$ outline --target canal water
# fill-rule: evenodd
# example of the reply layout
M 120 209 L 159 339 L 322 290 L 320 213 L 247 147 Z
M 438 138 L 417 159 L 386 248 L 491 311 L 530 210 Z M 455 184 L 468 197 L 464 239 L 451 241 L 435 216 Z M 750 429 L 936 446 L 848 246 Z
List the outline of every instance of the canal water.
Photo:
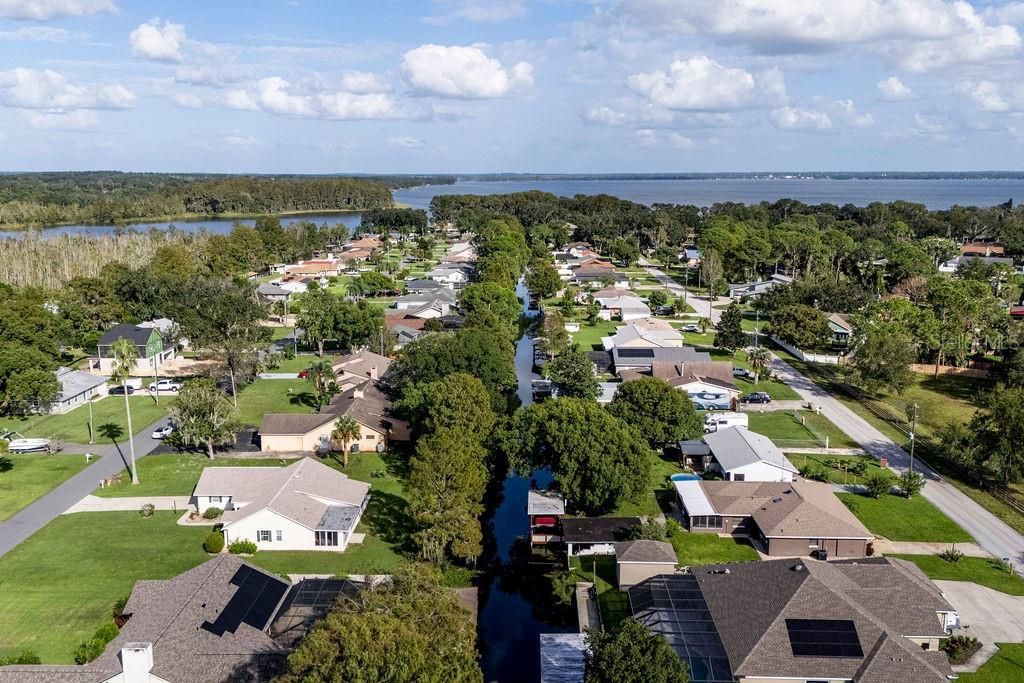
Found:
M 484 534 L 489 537 L 485 547 L 485 574 L 480 586 L 479 634 L 482 655 L 481 663 L 486 682 L 530 682 L 540 680 L 539 633 L 576 631 L 574 613 L 568 614 L 566 608 L 556 605 L 550 593 L 548 579 L 543 575 L 555 567 L 529 562 L 528 545 L 521 540 L 528 536 L 527 495 L 532 485 L 544 489 L 551 481 L 550 471 L 538 470 L 529 478 L 510 476 L 505 479 L 500 498 Z M 515 362 L 518 381 L 518 395 L 524 406 L 532 403 L 531 380 L 540 377 L 533 373 L 533 340 L 525 335 L 516 342 Z M 527 308 L 528 292 L 521 282 L 516 291 L 523 304 L 523 314 L 531 315 Z

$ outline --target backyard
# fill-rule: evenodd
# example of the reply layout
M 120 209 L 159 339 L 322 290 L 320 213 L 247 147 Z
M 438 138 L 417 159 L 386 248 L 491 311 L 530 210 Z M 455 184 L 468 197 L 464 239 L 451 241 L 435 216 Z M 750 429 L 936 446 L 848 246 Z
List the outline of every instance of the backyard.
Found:
M 708 533 L 679 532 L 671 539 L 679 564 L 683 566 L 694 566 L 740 562 L 758 560 L 759 556 L 752 546 L 744 539 L 731 537 L 721 537 L 716 534 Z
M 238 406 L 237 419 L 243 425 L 258 426 L 266 413 L 311 413 L 316 411 L 310 383 L 303 379 L 258 379 L 240 391 L 238 395 Z
M 1000 561 L 993 558 L 975 557 L 964 557 L 956 562 L 950 562 L 937 555 L 924 555 L 894 554 L 890 556 L 914 562 L 930 578 L 934 580 L 967 581 L 976 583 L 1010 595 L 1024 595 L 1024 579 L 1011 571 Z
M 641 498 L 637 501 L 626 501 L 620 504 L 614 512 L 609 515 L 618 517 L 629 516 L 643 516 L 654 517 L 668 510 L 668 503 L 675 495 L 674 490 L 669 482 L 670 475 L 685 471 L 680 464 L 662 455 L 651 454 L 652 464 L 647 487 Z
M 871 532 L 894 541 L 940 542 L 944 543 L 971 542 L 973 538 L 919 494 L 909 499 L 887 493 L 876 499 L 866 495 L 851 493 L 836 494 Z
M 584 557 L 579 556 L 571 558 L 571 569 L 579 576 L 579 580 L 594 583 L 603 627 L 607 629 L 615 629 L 629 614 L 628 598 L 625 592 L 618 590 L 617 585 L 616 560 L 611 556 L 592 556 Z
M 64 414 L 33 415 L 25 417 L 7 417 L 0 419 L 0 431 L 7 429 L 21 434 L 26 437 L 48 438 L 70 443 L 89 444 L 89 407 L 84 405 Z M 120 396 L 110 396 L 92 403 L 93 423 L 95 431 L 95 443 L 108 443 L 112 440 L 122 441 L 127 433 L 124 398 Z M 150 395 L 130 396 L 132 424 L 135 435 L 143 432 L 153 423 L 166 415 L 168 407 L 173 399 L 170 395 L 161 394 L 159 406 Z
M 0 521 L 5 520 L 41 496 L 47 493 L 88 465 L 83 455 L 44 455 L 36 454 L 0 456 Z

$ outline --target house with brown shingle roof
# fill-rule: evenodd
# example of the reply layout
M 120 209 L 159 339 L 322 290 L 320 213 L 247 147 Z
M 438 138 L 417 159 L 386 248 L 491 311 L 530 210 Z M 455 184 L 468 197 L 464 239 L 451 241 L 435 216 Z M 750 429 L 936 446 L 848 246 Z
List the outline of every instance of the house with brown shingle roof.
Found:
M 828 557 L 864 557 L 867 553 L 867 545 L 874 537 L 849 509 L 834 494 L 830 484 L 812 481 L 777 482 L 688 480 L 673 482 L 684 516 L 685 524 L 691 531 L 730 534 L 750 537 L 764 546 L 766 554 L 774 556 L 805 556 L 816 551 L 825 551 Z

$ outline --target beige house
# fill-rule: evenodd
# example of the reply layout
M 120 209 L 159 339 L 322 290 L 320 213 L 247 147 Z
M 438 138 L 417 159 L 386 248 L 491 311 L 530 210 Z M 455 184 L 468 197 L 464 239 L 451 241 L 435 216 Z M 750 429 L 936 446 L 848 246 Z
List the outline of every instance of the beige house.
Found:
M 615 543 L 617 583 L 620 590 L 627 590 L 634 585 L 655 576 L 674 573 L 678 559 L 671 543 L 651 540 L 632 540 Z
M 601 338 L 605 351 L 614 348 L 630 348 L 683 347 L 684 339 L 681 333 L 673 328 L 667 321 L 651 318 L 646 318 L 633 321 L 626 325 L 618 327 L 614 335 Z
M 347 390 L 358 384 L 369 381 L 373 382 L 383 377 L 392 363 L 391 359 L 367 350 L 365 350 L 344 356 L 335 361 L 332 368 L 336 375 L 336 381 L 343 391 Z

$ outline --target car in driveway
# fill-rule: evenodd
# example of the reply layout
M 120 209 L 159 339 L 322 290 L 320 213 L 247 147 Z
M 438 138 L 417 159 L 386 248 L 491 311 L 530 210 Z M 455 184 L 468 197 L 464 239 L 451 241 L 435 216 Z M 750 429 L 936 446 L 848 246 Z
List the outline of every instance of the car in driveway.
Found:
M 123 394 L 132 395 L 136 391 L 135 387 L 128 385 L 115 385 L 109 389 L 108 394 L 111 395 L 125 395 Z
M 748 404 L 766 404 L 771 402 L 771 396 L 765 392 L 753 392 L 740 398 L 741 403 Z
M 174 430 L 173 426 L 169 425 L 166 425 L 159 427 L 152 432 L 151 438 L 161 440 L 165 438 L 171 434 Z
M 680 328 L 682 332 L 687 333 L 700 333 L 700 328 L 695 324 L 687 324 Z
M 176 392 L 180 390 L 183 384 L 177 380 L 165 379 L 151 383 L 148 387 L 149 392 Z
M 23 438 L 11 440 L 8 444 L 8 450 L 12 453 L 25 453 L 46 451 L 50 451 L 50 444 L 49 440 L 40 438 Z
M 733 378 L 749 379 L 753 379 L 755 377 L 754 373 L 750 370 L 746 368 L 740 367 L 733 367 Z

